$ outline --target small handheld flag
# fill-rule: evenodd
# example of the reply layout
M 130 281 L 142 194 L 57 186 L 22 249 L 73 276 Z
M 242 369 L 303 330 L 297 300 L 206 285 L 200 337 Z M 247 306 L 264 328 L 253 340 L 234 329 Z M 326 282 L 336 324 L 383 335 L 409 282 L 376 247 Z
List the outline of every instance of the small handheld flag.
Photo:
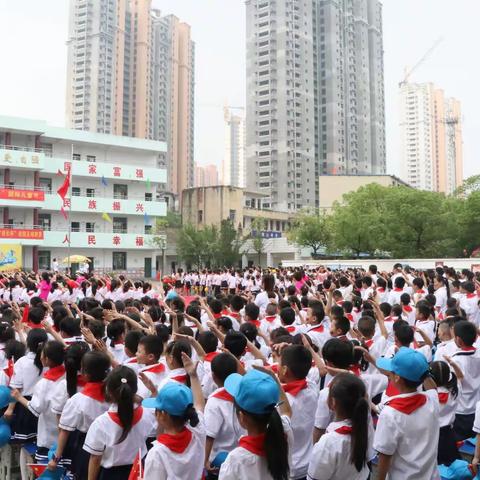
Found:
M 144 214 L 144 221 L 145 225 L 149 225 L 150 223 L 150 218 L 146 212 Z
M 150 190 L 151 188 L 151 183 L 149 178 L 147 178 L 146 181 L 146 186 L 147 190 Z
M 142 473 L 142 462 L 141 451 L 140 449 L 138 453 L 136 456 L 129 475 L 128 480 L 142 480 L 143 476 Z
M 108 184 L 106 179 L 103 175 L 101 181 L 102 185 L 107 186 L 108 186 Z
M 102 219 L 103 219 L 108 222 L 111 223 L 112 223 L 112 218 L 107 214 L 109 213 L 104 212 L 102 215 Z

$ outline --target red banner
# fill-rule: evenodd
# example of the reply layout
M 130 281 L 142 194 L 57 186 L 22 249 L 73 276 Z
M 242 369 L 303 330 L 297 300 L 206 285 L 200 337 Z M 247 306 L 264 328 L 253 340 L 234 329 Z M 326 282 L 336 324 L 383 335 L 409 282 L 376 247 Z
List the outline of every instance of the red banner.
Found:
M 18 200 L 37 201 L 44 201 L 45 198 L 44 191 L 12 189 L 0 188 L 0 199 Z
M 27 229 L 5 228 L 0 228 L 0 238 L 13 239 L 33 239 L 44 240 L 44 234 L 43 230 L 33 229 Z

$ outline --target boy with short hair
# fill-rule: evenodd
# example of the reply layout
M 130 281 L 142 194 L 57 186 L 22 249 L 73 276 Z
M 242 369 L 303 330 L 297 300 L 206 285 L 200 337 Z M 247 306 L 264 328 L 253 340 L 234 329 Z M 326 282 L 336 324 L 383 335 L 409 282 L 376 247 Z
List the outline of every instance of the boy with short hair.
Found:
M 458 441 L 472 437 L 474 434 L 472 429 L 474 420 L 476 404 L 479 399 L 480 387 L 480 356 L 476 348 L 473 346 L 477 337 L 477 331 L 475 325 L 468 321 L 461 321 L 454 324 L 454 340 L 458 350 L 452 355 L 452 359 L 457 363 L 464 375 L 457 399 L 457 405 L 454 426 L 454 430 Z
M 375 434 L 373 447 L 379 454 L 379 460 L 377 472 L 377 480 L 385 480 L 388 474 L 389 480 L 403 480 L 407 479 L 430 480 L 438 477 L 437 464 L 437 454 L 440 425 L 439 420 L 439 402 L 434 381 L 428 378 L 429 364 L 421 353 L 403 346 L 392 359 L 382 358 L 377 361 L 377 367 L 389 373 L 390 381 L 399 393 L 390 398 L 380 413 Z M 420 393 L 416 390 L 423 383 L 427 391 Z
M 291 307 L 285 307 L 280 312 L 280 317 L 281 323 L 291 335 L 294 335 L 301 332 L 295 324 L 296 319 L 296 315 L 295 310 Z
M 318 390 L 311 384 L 307 382 L 306 378 L 310 370 L 312 362 L 312 356 L 309 350 L 302 345 L 290 345 L 282 348 L 278 372 L 278 376 L 292 409 L 291 426 L 293 433 L 293 444 L 291 448 L 292 461 L 290 474 L 290 478 L 295 479 L 305 478 L 307 474 L 309 461 L 313 446 L 312 442 L 313 426 L 311 415 L 316 408 L 318 397 Z
M 160 358 L 163 352 L 163 344 L 160 338 L 156 335 L 146 335 L 139 340 L 136 356 L 138 363 L 141 367 L 137 373 L 145 375 L 157 389 L 162 380 L 166 378 L 166 368 L 164 364 L 160 362 Z M 151 397 L 151 392 L 142 381 L 138 381 L 138 395 L 144 399 Z

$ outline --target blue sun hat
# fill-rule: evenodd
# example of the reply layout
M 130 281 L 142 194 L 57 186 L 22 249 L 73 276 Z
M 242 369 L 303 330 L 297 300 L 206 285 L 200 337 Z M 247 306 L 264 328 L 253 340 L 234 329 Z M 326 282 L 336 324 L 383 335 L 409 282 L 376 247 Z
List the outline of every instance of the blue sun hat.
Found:
M 0 418 L 0 448 L 5 447 L 3 446 L 7 445 L 10 440 L 11 436 L 11 430 L 10 426 L 7 421 L 3 418 Z
M 152 408 L 158 410 L 164 411 L 173 416 L 183 416 L 188 407 L 193 404 L 193 397 L 191 389 L 181 383 L 172 381 L 167 383 L 158 393 L 156 398 L 148 398 L 142 401 L 142 405 L 147 408 Z
M 228 376 L 224 383 L 224 387 L 227 392 L 234 397 L 236 403 L 241 409 L 253 414 L 263 415 L 270 413 L 278 402 L 280 397 L 280 392 L 277 382 L 269 375 L 263 372 L 256 370 L 252 370 L 244 375 L 234 373 Z
M 401 347 L 392 359 L 382 358 L 384 357 L 378 359 L 376 363 L 378 368 L 391 372 L 403 378 L 413 382 L 419 382 L 424 380 L 425 376 L 429 369 L 428 363 L 424 355 L 417 351 L 407 347 Z

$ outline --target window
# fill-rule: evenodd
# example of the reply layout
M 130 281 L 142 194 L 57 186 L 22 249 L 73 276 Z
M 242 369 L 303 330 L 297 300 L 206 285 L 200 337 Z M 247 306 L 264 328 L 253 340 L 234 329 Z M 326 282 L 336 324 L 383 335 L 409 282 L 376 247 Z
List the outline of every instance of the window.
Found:
M 40 177 L 39 182 L 40 186 L 47 194 L 52 193 L 52 179 L 50 178 L 44 178 Z
M 127 266 L 127 253 L 125 252 L 113 252 L 112 257 L 112 267 L 114 271 L 119 270 L 126 270 Z
M 50 231 L 51 227 L 51 214 L 41 213 L 38 216 L 38 224 L 42 229 L 46 231 Z
M 95 232 L 95 223 L 93 222 L 86 222 L 86 232 L 93 233 Z
M 147 201 L 151 202 L 153 200 L 153 196 L 152 193 L 148 192 L 146 192 L 145 195 L 145 201 Z
M 51 253 L 50 251 L 42 250 L 38 250 L 38 255 L 39 269 L 44 270 L 50 270 L 51 268 Z
M 127 218 L 125 217 L 114 217 L 113 220 L 113 233 L 127 233 L 128 224 L 127 223 Z
M 96 193 L 95 188 L 87 188 L 86 191 L 86 196 L 89 197 L 95 197 L 96 195 Z
M 81 188 L 79 187 L 72 187 L 72 196 L 81 196 Z
M 96 162 L 96 156 L 94 155 L 87 155 L 86 159 L 88 163 L 89 162 Z
M 197 221 L 197 223 L 202 223 L 203 221 L 203 210 L 198 210 Z
M 80 232 L 80 222 L 71 222 L 71 232 Z
M 235 223 L 236 219 L 236 211 L 234 210 L 230 210 L 229 213 L 229 220 L 233 223 Z
M 128 197 L 128 185 L 118 184 L 114 184 L 113 187 L 114 198 L 117 199 L 127 199 Z
M 80 161 L 81 159 L 81 154 L 75 153 L 72 154 L 72 159 L 76 161 Z

